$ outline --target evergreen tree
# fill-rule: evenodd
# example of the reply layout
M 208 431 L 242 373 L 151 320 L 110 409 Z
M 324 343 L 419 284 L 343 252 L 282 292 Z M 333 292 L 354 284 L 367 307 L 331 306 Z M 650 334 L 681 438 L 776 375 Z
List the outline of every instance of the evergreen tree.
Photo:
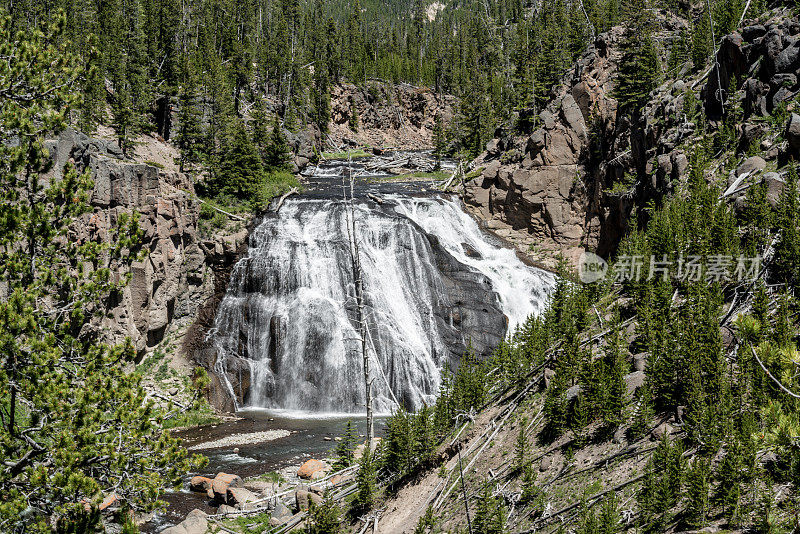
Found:
M 351 514 L 356 517 L 372 509 L 375 505 L 376 493 L 376 472 L 373 458 L 374 452 L 370 450 L 370 444 L 366 444 L 364 450 L 363 454 L 359 462 L 359 468 L 356 475 L 356 484 L 357 488 L 355 497 L 351 504 Z
M 272 127 L 269 143 L 266 148 L 266 154 L 264 158 L 264 164 L 269 170 L 276 171 L 286 170 L 290 168 L 292 157 L 292 153 L 281 127 L 278 117 L 276 114 Z
M 501 498 L 492 495 L 492 489 L 490 483 L 486 482 L 483 485 L 481 494 L 473 522 L 473 531 L 477 534 L 503 534 L 505 531 L 505 524 L 506 512 Z
M 216 197 L 221 195 L 246 200 L 251 200 L 255 198 L 264 180 L 264 170 L 260 159 L 241 120 L 239 120 L 234 128 L 233 136 L 229 145 L 225 148 L 220 162 L 209 185 L 209 193 Z
M 321 68 L 315 72 L 314 81 L 311 87 L 311 91 L 310 95 L 312 108 L 312 121 L 319 128 L 322 133 L 327 133 L 329 129 L 330 115 L 330 93 L 327 69 Z
M 181 152 L 180 165 L 181 172 L 185 170 L 187 164 L 195 164 L 202 161 L 203 151 L 202 111 L 198 102 L 199 96 L 194 74 L 191 69 L 187 69 L 185 76 L 184 83 L 179 96 L 179 106 L 178 129 L 176 141 Z
M 66 127 L 67 113 L 79 103 L 77 92 L 82 73 L 81 63 L 69 50 L 63 35 L 66 17 L 60 12 L 44 32 L 37 29 L 13 32 L 11 18 L 0 11 L 0 56 L 5 58 L 0 73 L 0 131 L 16 133 L 17 143 L 0 143 L 0 280 L 5 296 L 0 302 L 0 449 L 4 460 L 0 475 L 0 528 L 7 532 L 93 532 L 100 528 L 98 505 L 105 495 L 116 494 L 136 511 L 152 509 L 165 484 L 169 484 L 193 465 L 177 441 L 159 428 L 163 415 L 147 397 L 138 376 L 124 372 L 136 355 L 130 340 L 112 347 L 98 342 L 92 323 L 101 314 L 108 296 L 120 292 L 129 278 L 111 276 L 114 268 L 124 273 L 138 258 L 140 230 L 137 217 L 122 211 L 105 241 L 71 239 L 75 219 L 91 211 L 86 202 L 92 189 L 90 171 L 81 174 L 69 163 L 60 174 L 44 177 L 53 165 L 44 140 Z
M 542 494 L 542 490 L 537 486 L 537 474 L 531 462 L 527 462 L 524 469 L 523 473 L 520 498 L 519 500 L 520 504 L 525 505 L 535 502 Z
M 354 453 L 356 446 L 357 435 L 351 421 L 347 421 L 345 428 L 345 432 L 337 446 L 335 451 L 336 457 L 336 461 L 334 464 L 334 469 L 339 470 L 353 465 L 354 459 Z
M 435 120 L 433 132 L 433 143 L 434 147 L 433 151 L 433 155 L 436 161 L 435 170 L 439 170 L 441 167 L 441 160 L 444 154 L 446 146 L 446 140 L 444 126 L 442 120 L 441 115 L 437 114 Z
M 711 34 L 710 25 L 708 21 L 708 14 L 705 10 L 692 22 L 691 31 L 691 59 L 695 71 L 698 71 L 705 66 L 712 51 Z
M 782 280 L 788 283 L 795 289 L 800 288 L 800 197 L 798 197 L 798 181 L 796 169 L 793 165 L 787 174 L 785 186 L 778 201 L 776 221 L 779 238 L 775 246 L 774 269 L 777 276 Z
M 313 500 L 309 502 L 308 518 L 307 525 L 305 529 L 306 534 L 339 534 L 342 530 L 341 510 L 332 498 L 328 495 L 319 506 Z
M 348 124 L 349 129 L 354 132 L 358 132 L 359 126 L 359 120 L 358 111 L 356 107 L 355 102 L 351 101 L 350 106 L 350 115 L 349 119 Z
M 528 439 L 525 433 L 527 425 L 527 418 L 523 417 L 519 423 L 520 427 L 516 442 L 514 457 L 514 471 L 517 473 L 522 473 L 529 462 L 527 457 L 529 448 Z
M 686 482 L 687 488 L 687 502 L 685 510 L 686 520 L 689 525 L 696 528 L 701 528 L 705 525 L 710 512 L 709 501 L 710 479 L 710 469 L 709 462 L 705 459 L 701 457 L 696 457 L 692 465 L 687 471 L 687 478 Z
M 649 93 L 657 87 L 660 76 L 660 68 L 658 56 L 644 1 L 637 0 L 632 2 L 631 10 L 633 14 L 627 26 L 625 36 L 621 46 L 623 55 L 620 62 L 615 91 L 615 96 L 619 101 L 621 109 L 631 112 L 637 112 L 645 102 Z
M 268 127 L 270 120 L 265 104 L 265 100 L 261 98 L 256 98 L 251 113 L 251 121 L 252 141 L 258 152 L 264 165 L 267 166 L 266 162 L 270 143 L 270 134 L 271 130 Z

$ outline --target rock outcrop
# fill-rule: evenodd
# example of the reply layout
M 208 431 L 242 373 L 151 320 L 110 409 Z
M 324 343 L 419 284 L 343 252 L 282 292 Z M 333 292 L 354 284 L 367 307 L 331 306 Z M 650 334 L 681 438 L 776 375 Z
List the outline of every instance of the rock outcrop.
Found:
M 440 116 L 446 124 L 452 117 L 455 99 L 450 96 L 437 94 L 426 88 L 416 87 L 406 84 L 389 84 L 377 81 L 370 81 L 365 89 L 347 83 L 331 87 L 331 118 L 329 140 L 336 145 L 368 145 L 378 147 L 401 147 L 407 149 L 419 149 L 428 148 L 433 145 L 433 133 L 436 116 Z M 353 108 L 358 114 L 358 131 L 350 130 L 349 124 Z
M 710 122 L 723 119 L 722 99 L 728 113 L 738 105 L 745 121 L 736 129 L 739 151 L 745 151 L 751 143 L 761 143 L 765 158 L 797 158 L 800 153 L 800 119 L 792 115 L 783 132 L 784 144 L 772 147 L 769 141 L 762 141 L 769 128 L 761 121 L 747 119 L 763 116 L 792 100 L 798 94 L 798 70 L 800 66 L 800 23 L 795 19 L 777 19 L 751 25 L 722 39 L 714 69 L 707 73 L 689 73 L 687 64 L 674 80 L 669 80 L 649 95 L 649 103 L 636 115 L 618 113 L 612 84 L 621 56 L 622 28 L 616 28 L 598 37 L 559 86 L 554 89 L 550 103 L 538 115 L 537 128 L 529 135 L 513 135 L 510 128 L 501 130 L 471 166 L 466 189 L 466 200 L 487 227 L 525 251 L 537 247 L 561 252 L 574 261 L 586 249 L 606 257 L 613 253 L 629 226 L 632 207 L 657 200 L 688 175 L 689 159 L 682 147 L 696 129 L 688 114 L 699 105 Z M 657 38 L 666 52 L 687 22 L 662 12 L 656 16 L 661 29 Z M 727 95 L 730 85 L 744 89 L 738 95 Z
M 80 242 L 106 242 L 113 232 L 121 215 L 138 213 L 142 235 L 140 245 L 146 255 L 128 268 L 121 265 L 112 265 L 115 276 L 130 276 L 130 281 L 118 295 L 114 295 L 106 301 L 102 320 L 96 326 L 104 340 L 118 342 L 129 336 L 140 354 L 161 341 L 169 324 L 178 317 L 195 315 L 208 289 L 206 255 L 200 247 L 197 232 L 198 204 L 191 181 L 181 173 L 160 171 L 157 167 L 125 159 L 115 143 L 92 138 L 68 129 L 59 138 L 47 143 L 54 163 L 51 177 L 59 175 L 67 162 L 72 161 L 80 171 L 90 168 L 94 182 L 94 187 L 89 199 L 91 211 L 83 215 L 74 223 L 70 237 Z

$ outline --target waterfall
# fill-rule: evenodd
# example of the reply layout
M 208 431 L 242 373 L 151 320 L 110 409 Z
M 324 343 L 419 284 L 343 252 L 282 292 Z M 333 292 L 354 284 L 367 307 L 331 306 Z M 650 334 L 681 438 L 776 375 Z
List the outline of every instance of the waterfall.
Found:
M 446 365 L 455 366 L 468 344 L 485 355 L 504 337 L 508 326 L 514 327 L 532 313 L 540 313 L 555 282 L 552 274 L 524 265 L 513 252 L 491 241 L 455 201 L 437 198 L 398 198 L 381 206 L 368 202 L 355 202 L 356 232 L 359 240 L 366 295 L 366 311 L 374 373 L 374 410 L 386 413 L 396 408 L 395 399 L 410 410 L 433 402 L 440 386 L 440 371 Z M 338 200 L 289 199 L 277 214 L 268 214 L 251 234 L 248 254 L 235 265 L 226 294 L 218 310 L 213 335 L 219 368 L 241 368 L 243 359 L 250 371 L 249 388 L 240 406 L 321 412 L 360 412 L 365 403 L 359 341 L 354 322 L 355 302 L 347 233 L 347 204 Z

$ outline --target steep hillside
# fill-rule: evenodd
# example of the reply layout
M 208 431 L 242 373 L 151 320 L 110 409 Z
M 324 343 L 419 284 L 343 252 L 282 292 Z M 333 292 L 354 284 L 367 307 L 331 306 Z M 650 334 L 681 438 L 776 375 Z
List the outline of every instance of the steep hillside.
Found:
M 540 116 L 541 126 L 529 136 L 495 138 L 472 166 L 474 179 L 467 184 L 467 198 L 493 230 L 523 248 L 543 242 L 550 250 L 571 252 L 573 262 L 584 249 L 618 254 L 604 281 L 591 284 L 563 282 L 546 317 L 530 321 L 490 361 L 458 371 L 430 415 L 412 418 L 412 435 L 448 415 L 440 446 L 427 450 L 417 436 L 403 442 L 402 419 L 392 422 L 383 445 L 390 459 L 399 454 L 409 463 L 390 462 L 387 497 L 379 512 L 380 524 L 391 532 L 657 532 L 712 531 L 786 532 L 796 528 L 796 449 L 798 425 L 796 367 L 800 207 L 794 161 L 798 156 L 797 116 L 798 18 L 785 10 L 775 10 L 723 38 L 715 68 L 690 73 L 686 66 L 652 93 L 637 120 L 629 121 L 618 112 L 613 96 L 620 28 L 600 36 Z M 664 37 L 682 29 L 681 21 L 663 17 Z M 724 94 L 724 113 L 715 87 L 733 88 Z M 688 259 L 704 270 L 687 273 Z M 602 149 L 592 130 L 602 126 Z M 723 258 L 723 268 L 714 270 L 714 258 Z M 639 277 L 631 258 L 640 258 Z
M 757 154 L 768 162 L 784 164 L 795 153 L 795 142 L 782 139 L 797 93 L 796 22 L 777 16 L 744 26 L 741 33 L 730 35 L 721 40 L 718 69 L 691 72 L 691 64 L 683 64 L 650 95 L 650 102 L 636 115 L 620 113 L 614 92 L 625 32 L 620 27 L 600 36 L 577 63 L 538 118 L 538 127 L 530 136 L 519 136 L 511 127 L 487 144 L 485 152 L 472 162 L 466 189 L 466 199 L 492 231 L 516 244 L 520 249 L 536 254 L 538 248 L 565 253 L 574 263 L 585 249 L 607 257 L 615 252 L 622 236 L 642 221 L 643 214 L 635 211 L 673 191 L 686 177 L 689 165 L 687 142 L 697 138 L 699 120 L 715 129 L 729 128 L 725 141 L 715 141 L 717 150 L 730 150 L 730 158 Z M 663 12 L 658 15 L 658 34 L 663 64 L 687 28 L 686 21 Z M 719 83 L 724 87 L 725 113 L 723 117 L 716 95 Z M 770 183 L 775 197 L 779 188 L 769 176 Z M 735 91 L 729 94 L 730 84 L 735 83 Z

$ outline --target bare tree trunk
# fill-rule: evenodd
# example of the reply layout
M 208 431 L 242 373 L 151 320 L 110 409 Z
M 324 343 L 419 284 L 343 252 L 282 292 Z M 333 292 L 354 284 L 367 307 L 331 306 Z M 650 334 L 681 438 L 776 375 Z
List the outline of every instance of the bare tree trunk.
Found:
M 374 428 L 371 387 L 372 383 L 367 342 L 367 326 L 364 311 L 364 293 L 363 274 L 360 259 L 360 253 L 355 229 L 354 190 L 354 179 L 352 173 L 352 168 L 349 160 L 348 169 L 350 192 L 347 209 L 349 213 L 348 228 L 348 234 L 355 290 L 356 304 L 356 319 L 358 324 L 363 364 L 367 426 L 366 437 L 367 447 L 372 451 L 372 441 L 374 434 Z

